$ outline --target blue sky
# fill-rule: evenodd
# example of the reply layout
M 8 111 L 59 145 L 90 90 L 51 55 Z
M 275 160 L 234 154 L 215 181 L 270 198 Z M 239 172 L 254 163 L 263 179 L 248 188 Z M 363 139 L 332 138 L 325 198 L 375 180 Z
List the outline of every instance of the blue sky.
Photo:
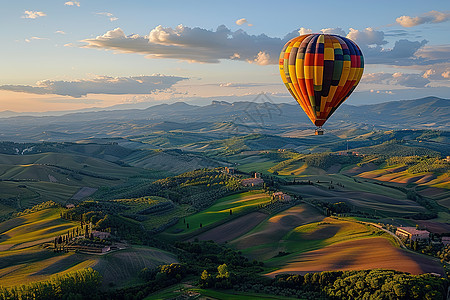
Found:
M 98 0 L 60 1 L 18 1 L 1 1 L 0 6 L 2 71 L 0 75 L 0 110 L 29 111 L 65 110 L 126 104 L 149 105 L 182 100 L 194 103 L 207 104 L 214 98 L 225 98 L 229 101 L 247 100 L 263 91 L 278 101 L 295 101 L 288 96 L 278 73 L 277 56 L 285 42 L 300 33 L 320 32 L 340 34 L 355 40 L 362 49 L 367 63 L 363 79 L 347 103 L 356 105 L 394 100 L 409 99 L 430 95 L 448 98 L 450 87 L 450 1 L 320 1 L 320 5 L 311 1 L 291 1 L 288 8 L 278 1 L 172 1 L 168 2 L 146 1 L 102 1 Z

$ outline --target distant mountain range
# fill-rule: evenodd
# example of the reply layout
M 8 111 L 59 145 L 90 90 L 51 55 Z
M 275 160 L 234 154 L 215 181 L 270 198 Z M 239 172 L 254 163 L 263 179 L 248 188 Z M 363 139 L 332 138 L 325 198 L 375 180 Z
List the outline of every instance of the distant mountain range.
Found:
M 16 141 L 21 140 L 33 141 L 46 140 L 75 140 L 84 138 L 141 135 L 147 132 L 154 132 L 155 128 L 149 129 L 158 123 L 165 122 L 164 127 L 170 126 L 167 122 L 184 123 L 208 123 L 227 123 L 236 124 L 241 133 L 280 131 L 312 129 L 313 125 L 298 105 L 282 103 L 278 104 L 266 101 L 254 102 L 237 102 L 213 101 L 210 105 L 202 106 L 191 105 L 183 102 L 157 105 L 144 109 L 89 111 L 70 113 L 60 116 L 11 116 L 12 112 L 5 111 L 0 114 L 0 140 Z M 372 129 L 427 129 L 450 130 L 450 100 L 433 97 L 421 98 L 423 99 L 396 101 L 362 106 L 342 105 L 324 126 L 328 130 L 357 128 Z M 180 126 L 175 124 L 174 130 Z

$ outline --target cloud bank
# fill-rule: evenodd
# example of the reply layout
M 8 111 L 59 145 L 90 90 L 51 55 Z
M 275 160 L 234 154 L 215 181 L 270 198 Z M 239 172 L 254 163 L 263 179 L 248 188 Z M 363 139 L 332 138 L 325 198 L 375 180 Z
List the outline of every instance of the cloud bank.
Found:
M 145 55 L 148 59 L 174 59 L 199 63 L 218 63 L 222 60 L 236 60 L 261 65 L 277 64 L 281 47 L 290 39 L 301 34 L 312 33 L 312 30 L 302 27 L 298 30 L 292 31 L 282 38 L 270 37 L 264 34 L 256 35 L 251 35 L 240 29 L 233 31 L 223 25 L 219 26 L 216 30 L 210 30 L 197 27 L 193 28 L 181 25 L 174 28 L 159 25 L 150 31 L 148 35 L 143 36 L 136 34 L 126 35 L 121 28 L 117 28 L 95 38 L 85 39 L 82 47 L 109 50 L 124 53 L 137 53 Z M 387 43 L 384 32 L 369 27 L 362 30 L 350 28 L 348 34 L 341 28 L 325 28 L 320 31 L 329 34 L 337 34 L 353 40 L 359 45 L 363 52 L 366 64 L 380 64 L 404 66 L 419 65 L 426 65 L 445 62 L 450 52 L 448 48 L 425 47 L 427 40 L 411 41 L 407 39 L 397 40 L 392 48 L 384 48 Z M 244 19 L 235 21 L 240 24 L 245 24 Z
M 396 21 L 398 24 L 404 27 L 412 27 L 428 23 L 441 23 L 450 20 L 450 12 L 444 12 L 434 11 L 434 10 L 419 16 L 415 17 L 407 16 L 402 16 L 397 18 Z
M 381 72 L 379 73 L 371 73 L 363 75 L 363 81 L 365 84 L 370 83 L 389 85 L 395 85 L 407 87 L 419 88 L 423 88 L 427 86 L 431 81 L 426 76 L 418 74 L 407 74 L 399 72 L 393 73 L 387 73 Z
M 36 86 L 22 85 L 4 85 L 0 86 L 0 90 L 38 94 L 53 94 L 73 97 L 77 98 L 91 94 L 111 94 L 115 95 L 128 94 L 148 94 L 169 89 L 178 82 L 187 78 L 182 77 L 158 75 L 153 75 L 149 76 L 119 77 L 99 76 L 93 79 L 83 79 L 72 81 L 62 81 L 46 80 L 38 82 Z
M 150 31 L 149 35 L 143 36 L 135 34 L 126 36 L 121 28 L 117 28 L 93 39 L 86 39 L 82 41 L 88 44 L 82 47 L 112 50 L 125 53 L 138 53 L 146 55 L 147 58 L 170 59 L 177 59 L 191 62 L 206 63 L 217 63 L 221 60 L 225 59 L 245 61 L 263 65 L 277 63 L 280 48 L 283 43 L 282 39 L 269 37 L 263 34 L 259 35 L 250 35 L 242 30 L 232 31 L 223 25 L 219 26 L 216 30 L 209 30 L 196 27 L 192 28 L 181 25 L 174 28 L 164 27 L 160 25 Z

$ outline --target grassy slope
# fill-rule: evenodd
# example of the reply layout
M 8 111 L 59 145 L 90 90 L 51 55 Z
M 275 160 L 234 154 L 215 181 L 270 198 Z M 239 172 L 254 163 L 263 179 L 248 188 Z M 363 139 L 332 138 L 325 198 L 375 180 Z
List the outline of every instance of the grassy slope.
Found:
M 40 246 L 46 240 L 50 240 L 54 237 L 64 233 L 79 224 L 65 220 L 59 218 L 59 209 L 51 208 L 14 218 L 4 222 L 0 223 L 0 286 L 9 286 L 21 283 L 45 280 L 53 274 L 62 274 L 91 266 L 103 275 L 103 285 L 107 286 L 111 282 L 119 286 L 131 284 L 139 282 L 138 273 L 144 267 L 152 268 L 162 264 L 176 262 L 175 256 L 170 253 L 150 247 L 136 246 L 103 255 L 91 255 L 71 252 L 67 253 L 55 253 Z
M 6 267 L 0 268 L 0 286 L 9 286 L 18 284 L 45 280 L 55 274 L 63 274 L 85 268 L 90 267 L 100 272 L 103 278 L 102 283 L 103 287 L 107 288 L 111 282 L 116 286 L 127 286 L 142 282 L 138 277 L 140 270 L 146 267 L 150 269 L 162 264 L 166 264 L 177 262 L 176 258 L 173 254 L 155 248 L 139 246 L 113 252 L 105 255 L 92 255 L 76 253 L 54 253 L 50 251 L 35 248 L 19 251 L 8 251 L 0 256 L 2 260 L 10 264 Z
M 78 225 L 77 223 L 65 220 L 60 218 L 59 213 L 60 210 L 55 208 L 51 208 L 29 214 L 9 220 L 0 224 L 0 229 L 1 235 L 0 246 L 8 245 L 13 248 L 25 246 L 31 246 L 38 243 L 42 240 L 49 239 L 66 233 L 70 230 Z
M 272 216 L 261 223 L 249 232 L 231 242 L 230 244 L 253 258 L 260 260 L 266 260 L 271 258 L 276 255 L 280 251 L 285 251 L 284 242 L 284 237 L 298 226 L 304 224 L 321 220 L 323 217 L 315 208 L 307 204 L 300 204 Z
M 176 236 L 181 236 L 192 232 L 200 228 L 199 227 L 200 223 L 202 223 L 203 227 L 212 226 L 216 223 L 218 223 L 232 217 L 229 212 L 232 210 L 233 215 L 240 214 L 251 211 L 257 207 L 260 204 L 266 203 L 270 201 L 270 196 L 260 191 L 249 191 L 251 192 L 239 193 L 225 197 L 218 200 L 210 207 L 200 212 L 184 218 L 190 227 L 189 230 L 184 222 L 184 219 L 180 219 L 178 223 L 167 230 L 166 233 L 173 235 L 174 231 Z

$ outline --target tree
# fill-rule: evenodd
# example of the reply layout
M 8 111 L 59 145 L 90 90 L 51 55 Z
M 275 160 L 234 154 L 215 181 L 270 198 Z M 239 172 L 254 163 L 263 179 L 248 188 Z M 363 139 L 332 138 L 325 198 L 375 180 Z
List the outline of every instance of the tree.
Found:
M 229 278 L 229 273 L 228 268 L 226 264 L 221 264 L 223 265 L 219 265 L 217 269 L 219 274 L 218 273 L 217 278 Z

